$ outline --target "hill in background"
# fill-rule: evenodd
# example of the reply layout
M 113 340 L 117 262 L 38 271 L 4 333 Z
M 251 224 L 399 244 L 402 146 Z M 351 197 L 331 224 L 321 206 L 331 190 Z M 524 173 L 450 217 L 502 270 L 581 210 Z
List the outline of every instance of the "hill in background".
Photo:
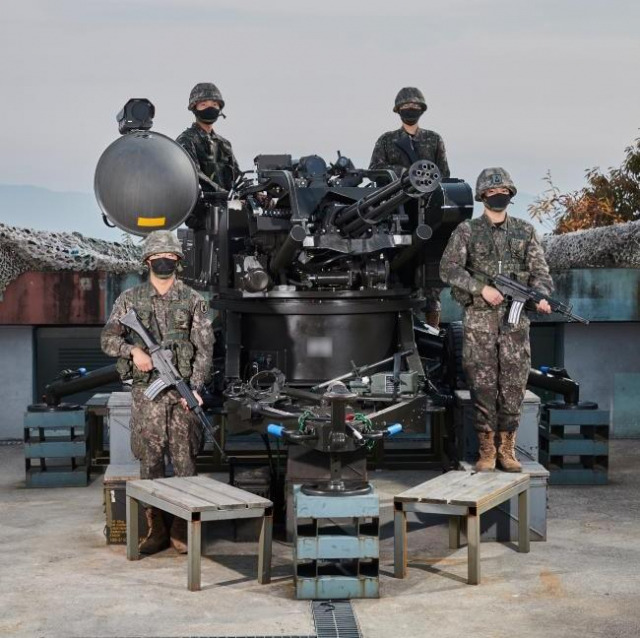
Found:
M 122 230 L 109 228 L 103 223 L 100 209 L 92 193 L 54 191 L 41 187 L 0 184 L 0 221 L 9 225 L 33 228 L 38 230 L 61 231 L 71 232 L 76 231 L 88 236 L 114 241 L 120 241 L 122 234 Z

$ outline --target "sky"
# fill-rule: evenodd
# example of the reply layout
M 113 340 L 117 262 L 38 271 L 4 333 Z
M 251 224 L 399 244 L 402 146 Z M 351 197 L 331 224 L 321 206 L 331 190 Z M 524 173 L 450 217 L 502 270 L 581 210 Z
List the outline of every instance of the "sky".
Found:
M 231 141 L 242 169 L 251 169 L 253 156 L 262 153 L 319 154 L 332 161 L 338 149 L 361 166 L 367 164 L 377 136 L 400 125 L 392 109 L 395 95 L 402 86 L 418 86 L 430 107 L 419 123 L 444 137 L 452 174 L 473 184 L 482 167 L 500 165 L 508 169 L 526 199 L 543 191 L 547 170 L 562 189 L 580 189 L 586 167 L 619 165 L 625 148 L 639 134 L 640 120 L 640 3 L 636 0 L 403 0 L 325 0 L 321 3 L 289 0 L 5 0 L 0 25 L 0 74 L 4 94 L 0 104 L 0 184 L 37 186 L 56 191 L 92 192 L 94 168 L 101 153 L 118 135 L 115 115 L 130 97 L 148 97 L 156 106 L 155 130 L 175 137 L 193 121 L 186 108 L 189 92 L 196 82 L 214 81 L 225 98 L 227 116 L 215 129 Z

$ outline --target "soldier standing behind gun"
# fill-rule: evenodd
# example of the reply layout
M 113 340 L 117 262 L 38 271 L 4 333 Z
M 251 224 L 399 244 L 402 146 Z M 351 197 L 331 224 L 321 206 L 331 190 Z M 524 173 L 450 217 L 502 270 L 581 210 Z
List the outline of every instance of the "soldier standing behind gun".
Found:
M 398 176 L 418 160 L 429 160 L 437 165 L 443 177 L 449 177 L 450 173 L 444 143 L 440 135 L 433 131 L 419 128 L 418 121 L 428 107 L 421 91 L 414 87 L 404 87 L 397 94 L 393 111 L 400 116 L 402 123 L 401 128 L 384 133 L 376 142 L 370 162 L 369 169 L 392 169 Z M 428 288 L 424 290 L 426 299 L 425 316 L 427 323 L 435 327 L 439 325 L 441 308 L 440 299 L 440 288 Z
M 427 104 L 421 91 L 414 87 L 404 87 L 397 94 L 393 111 L 400 116 L 402 123 L 401 128 L 384 133 L 376 142 L 370 162 L 369 169 L 391 169 L 399 176 L 403 170 L 408 168 L 415 162 L 422 159 L 431 161 L 437 165 L 443 177 L 449 177 L 450 173 L 443 140 L 439 134 L 433 131 L 419 128 L 418 122 L 423 113 L 427 110 Z
M 507 325 L 506 317 L 508 306 L 501 293 L 486 282 L 479 270 L 492 277 L 502 273 L 515 276 L 518 281 L 548 295 L 553 291 L 553 284 L 541 245 L 531 224 L 523 220 L 507 215 L 506 209 L 517 190 L 506 170 L 502 168 L 489 168 L 482 171 L 477 180 L 475 200 L 484 202 L 484 214 L 480 217 L 464 222 L 457 227 L 451 237 L 441 260 L 440 275 L 444 282 L 450 284 L 452 297 L 464 306 L 463 367 L 473 403 L 475 428 L 478 434 L 480 454 L 476 471 L 493 471 L 498 461 L 504 471 L 519 472 L 522 468 L 515 456 L 516 435 L 531 362 L 529 335 L 529 320 L 524 312 L 515 326 Z M 552 312 L 548 302 L 543 298 L 535 309 L 546 314 Z M 496 450 L 496 435 L 500 446 Z
M 213 83 L 199 83 L 192 89 L 189 99 L 188 110 L 192 111 L 196 119 L 192 126 L 178 136 L 177 141 L 184 148 L 194 161 L 200 174 L 200 180 L 204 190 L 223 194 L 231 189 L 235 180 L 241 173 L 230 142 L 215 132 L 213 126 L 220 116 L 225 117 L 222 112 L 225 103 L 218 88 Z M 187 226 L 198 229 L 204 226 L 202 217 L 205 209 L 200 204 L 186 221 Z
M 174 388 L 168 389 L 152 401 L 144 396 L 144 392 L 155 377 L 152 361 L 140 338 L 118 322 L 130 309 L 134 309 L 147 329 L 161 346 L 173 351 L 175 364 L 183 378 L 188 379 L 198 401 L 202 403 L 199 394 L 211 371 L 214 336 L 211 324 L 207 316 L 207 304 L 200 295 L 177 279 L 175 274 L 183 255 L 179 240 L 170 231 L 154 231 L 144 240 L 142 260 L 149 268 L 149 281 L 126 291 L 119 296 L 101 335 L 101 345 L 104 353 L 118 358 L 117 367 L 123 380 L 133 378 L 132 397 L 131 444 L 133 455 L 139 460 L 142 480 L 165 477 L 164 456 L 166 451 L 171 458 L 175 475 L 184 477 L 196 475 L 196 457 L 202 441 L 202 432 L 197 418 L 187 410 L 186 403 Z M 138 548 L 142 553 L 152 554 L 166 548 L 170 542 L 179 553 L 187 552 L 186 522 L 176 516 L 168 533 L 160 510 L 148 506 L 145 511 L 149 532 Z

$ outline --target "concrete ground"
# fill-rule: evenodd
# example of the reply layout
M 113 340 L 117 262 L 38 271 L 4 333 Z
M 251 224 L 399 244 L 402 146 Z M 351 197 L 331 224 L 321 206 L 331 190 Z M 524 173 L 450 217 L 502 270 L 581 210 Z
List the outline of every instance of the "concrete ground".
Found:
M 376 472 L 372 477 L 381 497 L 383 522 L 381 600 L 355 600 L 353 604 L 364 638 L 447 637 L 501 638 L 584 637 L 638 638 L 640 628 L 640 441 L 612 441 L 610 485 L 599 487 L 551 487 L 547 542 L 532 543 L 530 554 L 518 554 L 511 545 L 484 543 L 482 547 L 482 585 L 466 585 L 466 549 L 448 550 L 446 528 L 442 523 L 424 528 L 416 518 L 409 528 L 409 576 L 403 580 L 393 579 L 392 495 L 429 477 L 425 472 Z M 291 573 L 291 546 L 275 542 L 273 583 L 263 587 L 256 583 L 256 544 L 219 539 L 212 544 L 212 556 L 202 560 L 202 592 L 186 591 L 186 558 L 169 550 L 138 562 L 126 562 L 124 546 L 106 546 L 103 533 L 102 479 L 97 476 L 88 488 L 24 489 L 22 446 L 0 446 L 0 636 L 44 636 L 48 637 L 313 635 L 314 630 L 309 603 L 294 600 Z

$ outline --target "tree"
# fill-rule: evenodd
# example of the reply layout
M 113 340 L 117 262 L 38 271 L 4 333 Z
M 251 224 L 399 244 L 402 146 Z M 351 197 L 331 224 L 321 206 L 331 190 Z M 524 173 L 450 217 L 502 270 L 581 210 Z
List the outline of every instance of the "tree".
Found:
M 619 168 L 609 168 L 608 174 L 603 173 L 598 167 L 587 170 L 585 174 L 587 185 L 577 191 L 563 193 L 554 184 L 549 171 L 543 179 L 549 186 L 528 208 L 529 214 L 535 219 L 548 226 L 554 234 L 558 234 L 636 220 L 640 219 L 640 137 L 634 143 L 625 149 L 625 158 Z

